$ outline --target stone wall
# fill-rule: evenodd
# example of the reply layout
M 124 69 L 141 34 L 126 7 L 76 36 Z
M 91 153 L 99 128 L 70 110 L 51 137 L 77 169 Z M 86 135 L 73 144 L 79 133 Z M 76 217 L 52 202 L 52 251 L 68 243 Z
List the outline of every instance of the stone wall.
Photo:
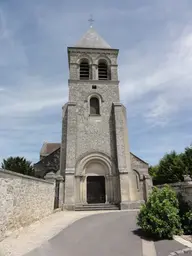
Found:
M 186 182 L 181 182 L 169 184 L 176 192 L 177 193 L 181 193 L 185 201 L 189 203 L 191 206 L 192 208 L 192 181 L 184 181 Z M 163 185 L 158 185 L 160 186 L 156 186 L 159 187 L 163 187 Z
M 27 225 L 48 215 L 52 213 L 54 208 L 55 187 L 54 183 L 28 176 L 5 170 L 0 169 L 0 241 L 10 234 L 13 231 Z

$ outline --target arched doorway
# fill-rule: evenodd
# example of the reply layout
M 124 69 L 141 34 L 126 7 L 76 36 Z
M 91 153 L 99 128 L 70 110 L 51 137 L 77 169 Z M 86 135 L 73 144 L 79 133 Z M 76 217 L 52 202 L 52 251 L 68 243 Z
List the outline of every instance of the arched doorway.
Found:
M 87 176 L 87 203 L 90 204 L 104 203 L 106 202 L 105 197 L 106 197 L 105 193 L 105 177 L 103 176 Z
M 78 206 L 80 204 L 84 205 L 88 204 L 105 203 L 118 204 L 120 201 L 119 175 L 117 175 L 116 168 L 114 164 L 108 156 L 103 153 L 94 152 L 83 157 L 78 161 L 76 166 L 75 185 L 75 190 L 74 188 L 75 196 L 75 202 Z

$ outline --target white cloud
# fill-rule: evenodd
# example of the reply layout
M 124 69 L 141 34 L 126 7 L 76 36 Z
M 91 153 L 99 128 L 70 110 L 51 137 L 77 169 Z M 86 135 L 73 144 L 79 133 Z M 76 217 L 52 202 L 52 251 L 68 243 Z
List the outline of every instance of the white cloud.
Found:
M 158 49 L 158 45 L 162 43 L 162 42 L 151 44 L 151 48 L 146 52 L 140 52 L 136 54 L 132 54 L 131 58 L 123 60 L 130 64 L 126 65 L 126 62 L 122 67 L 122 77 L 121 94 L 124 102 L 132 102 L 143 101 L 143 114 L 147 121 L 151 122 L 153 124 L 163 125 L 168 122 L 172 115 L 177 113 L 186 106 L 192 106 L 191 102 L 192 98 L 192 76 L 191 72 L 192 68 L 192 32 L 186 34 L 185 32 L 176 42 L 170 42 L 168 46 L 164 45 L 168 50 L 164 53 L 165 49 L 161 49 L 161 51 L 156 54 L 155 53 Z M 148 98 L 148 103 L 143 99 Z M 144 47 L 144 49 L 140 48 L 140 50 L 146 50 Z
M 47 81 L 37 77 L 26 77 L 24 80 L 22 77 L 22 84 L 21 84 L 15 88 L 11 87 L 8 91 L 8 89 L 1 94 L 0 95 L 1 106 L 0 111 L 0 116 L 6 116 L 14 114 L 15 115 L 24 113 L 29 114 L 43 109 L 49 107 L 58 106 L 62 106 L 67 100 L 67 91 L 68 87 L 64 84 L 58 84 L 54 82 Z
M 121 45 L 120 52 L 120 90 L 123 101 L 128 107 L 128 124 L 134 124 L 133 146 L 139 141 L 139 145 L 135 153 L 139 153 L 141 157 L 152 162 L 167 150 L 182 147 L 190 138 L 183 139 L 183 134 L 168 133 L 170 138 L 162 139 L 164 135 L 158 132 L 154 135 L 150 134 L 154 127 L 163 129 L 169 124 L 172 117 L 176 117 L 179 112 L 191 107 L 192 93 L 192 78 L 191 74 L 192 64 L 192 34 L 190 26 L 178 36 L 180 30 L 179 10 L 185 10 L 185 16 L 189 16 L 190 10 L 178 7 L 178 3 L 170 4 L 162 0 L 159 4 L 155 2 L 150 5 L 136 6 L 132 8 L 122 8 L 122 6 L 129 7 L 125 4 L 118 6 L 111 4 L 109 8 L 102 8 L 104 2 L 95 3 L 96 7 L 93 14 L 96 20 L 96 28 L 111 45 Z M 87 20 L 91 11 L 87 4 L 79 10 L 78 6 L 68 11 L 66 2 L 53 6 L 44 1 L 40 3 L 27 3 L 31 6 L 15 14 L 13 23 L 12 12 L 6 13 L 0 10 L 0 68 L 8 70 L 11 82 L 0 80 L 0 145 L 2 149 L 0 157 L 6 157 L 10 155 L 24 154 L 27 158 L 37 160 L 39 149 L 43 140 L 54 141 L 59 141 L 61 133 L 61 107 L 68 99 L 67 73 L 64 66 L 68 59 L 62 59 L 67 46 L 76 42 L 88 26 Z M 159 37 L 153 36 L 150 30 L 159 29 L 159 23 L 165 27 L 166 33 L 158 31 Z M 56 65 L 63 67 L 63 73 L 53 73 L 58 71 Z M 181 121 L 187 125 L 189 118 L 187 117 Z M 50 70 L 50 76 L 53 80 L 48 80 L 47 70 Z M 117 15 L 119 19 L 115 21 L 113 14 Z M 168 16 L 174 17 L 169 23 Z M 54 109 L 52 116 L 47 113 Z M 147 137 L 143 144 L 142 137 Z M 62 56 L 59 63 L 58 56 Z M 138 116 L 145 120 L 138 120 Z M 113 34 L 109 31 L 113 28 Z M 179 136 L 181 140 L 175 140 Z M 159 140 L 155 141 L 157 136 Z M 58 108 L 58 112 L 54 110 Z

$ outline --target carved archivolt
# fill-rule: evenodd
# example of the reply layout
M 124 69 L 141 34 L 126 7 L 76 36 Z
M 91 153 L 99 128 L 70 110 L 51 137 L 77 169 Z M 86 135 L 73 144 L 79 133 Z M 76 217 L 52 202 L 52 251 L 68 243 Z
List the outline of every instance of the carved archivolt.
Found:
M 105 60 L 108 66 L 112 65 L 111 64 L 111 59 L 109 58 L 108 57 L 106 54 L 100 54 L 96 59 L 94 63 L 94 64 L 98 65 L 98 62 L 101 60 Z
M 103 175 L 115 175 L 116 171 L 115 170 L 115 166 L 110 157 L 103 153 L 97 152 L 93 153 L 91 153 L 87 155 L 83 156 L 77 161 L 76 168 L 76 173 L 74 173 L 78 176 L 85 176 L 86 174 L 87 168 L 94 165 L 101 166 L 103 171 Z M 101 174 L 100 172 L 99 174 Z
M 96 92 L 92 93 L 87 93 L 85 100 L 85 102 L 89 102 L 90 98 L 92 97 L 96 97 L 102 102 L 104 102 L 104 100 L 101 94 L 100 94 Z
M 93 61 L 91 57 L 89 56 L 91 55 L 85 54 L 81 54 L 78 56 L 77 63 L 78 64 L 80 64 L 81 60 L 83 60 L 87 59 L 89 61 L 89 65 L 93 64 Z

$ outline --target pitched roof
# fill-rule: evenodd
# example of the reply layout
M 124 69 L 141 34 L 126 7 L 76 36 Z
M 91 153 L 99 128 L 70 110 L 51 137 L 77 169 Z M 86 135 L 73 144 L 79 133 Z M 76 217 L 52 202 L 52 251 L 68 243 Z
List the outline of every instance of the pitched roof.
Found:
M 42 156 L 47 156 L 54 152 L 56 150 L 60 148 L 61 144 L 62 143 L 52 143 L 44 142 L 44 143 L 41 149 L 40 154 Z M 131 152 L 129 153 L 144 163 L 148 165 L 149 165 L 149 164 L 137 156 Z
M 44 142 L 40 152 L 41 157 L 42 156 L 46 156 L 50 154 L 56 150 L 56 149 L 60 148 L 60 143 L 52 143 Z
M 75 47 L 84 48 L 101 48 L 110 49 L 111 47 L 91 26 L 89 29 L 83 36 L 75 45 Z
M 141 161 L 147 165 L 149 165 L 149 164 L 137 156 L 131 152 L 130 153 L 131 155 L 135 157 L 139 160 Z

